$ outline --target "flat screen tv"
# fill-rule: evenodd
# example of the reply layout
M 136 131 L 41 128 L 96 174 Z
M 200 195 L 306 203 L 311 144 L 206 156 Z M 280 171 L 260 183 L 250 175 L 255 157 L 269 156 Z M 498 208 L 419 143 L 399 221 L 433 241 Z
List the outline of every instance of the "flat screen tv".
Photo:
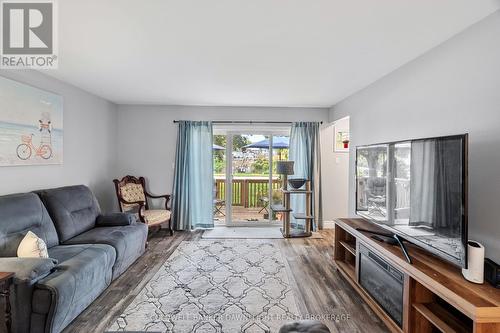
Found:
M 368 220 L 458 266 L 467 268 L 467 221 L 468 217 L 467 196 L 468 152 L 468 134 L 431 138 L 409 140 L 356 147 L 356 214 Z

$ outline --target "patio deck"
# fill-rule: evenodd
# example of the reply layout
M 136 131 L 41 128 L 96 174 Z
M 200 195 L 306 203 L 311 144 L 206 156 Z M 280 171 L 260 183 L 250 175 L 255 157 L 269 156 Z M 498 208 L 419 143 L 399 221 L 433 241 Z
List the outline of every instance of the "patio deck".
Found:
M 232 196 L 231 200 L 233 207 L 241 206 L 247 208 L 255 208 L 262 207 L 263 204 L 260 198 L 269 196 L 269 176 L 254 176 L 242 177 L 238 176 L 233 178 L 231 187 L 232 189 Z M 215 184 L 214 193 L 217 200 L 227 200 L 225 197 L 225 192 L 226 180 L 225 176 L 217 175 L 219 176 L 215 176 Z M 281 181 L 278 177 L 274 177 L 272 181 L 272 187 L 273 191 L 278 191 L 281 186 Z

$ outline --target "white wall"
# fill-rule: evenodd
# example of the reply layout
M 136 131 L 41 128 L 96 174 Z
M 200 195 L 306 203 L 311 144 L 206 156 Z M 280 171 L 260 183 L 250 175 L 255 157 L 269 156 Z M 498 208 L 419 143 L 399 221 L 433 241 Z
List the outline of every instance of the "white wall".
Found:
M 117 167 L 114 176 L 121 177 L 128 174 L 146 177 L 152 193 L 171 193 L 173 178 L 173 171 L 177 133 L 177 124 L 173 124 L 173 120 L 241 120 L 268 121 L 328 121 L 328 109 L 322 108 L 277 108 L 255 107 L 212 107 L 190 106 L 129 106 L 119 105 L 118 110 L 118 135 L 117 148 L 118 152 Z
M 112 207 L 115 200 L 114 189 L 111 176 L 116 154 L 114 145 L 116 137 L 116 105 L 36 71 L 8 70 L 1 70 L 0 75 L 38 88 L 56 93 L 63 96 L 64 110 L 63 118 L 64 126 L 64 163 L 61 165 L 0 167 L 0 195 L 77 184 L 84 184 L 89 186 L 96 194 L 104 211 Z
M 462 133 L 466 132 L 470 133 L 469 154 L 469 237 L 478 240 L 486 246 L 487 256 L 500 263 L 500 217 L 498 208 L 500 201 L 500 14 L 499 11 L 435 49 L 335 106 L 331 111 L 331 120 L 350 115 L 351 139 L 352 147 L 358 145 L 404 139 Z M 354 157 L 351 152 L 350 165 L 349 194 L 350 214 L 354 213 Z
M 326 226 L 333 227 L 333 219 L 348 216 L 349 182 L 348 178 L 349 174 L 349 152 L 334 152 L 334 139 L 335 127 L 342 131 L 349 131 L 349 118 L 345 117 L 334 122 L 329 123 L 328 127 L 323 130 L 322 135 L 322 175 L 324 199 L 323 213 Z
M 148 178 L 151 190 L 158 193 L 171 192 L 173 176 L 177 127 L 172 120 L 242 120 L 297 121 L 328 121 L 328 109 L 323 108 L 209 107 L 172 106 L 119 106 L 36 71 L 9 71 L 1 70 L 0 75 L 42 89 L 62 95 L 64 99 L 64 165 L 4 167 L 0 168 L 0 195 L 75 184 L 86 184 L 95 192 L 104 210 L 117 209 L 112 179 L 128 174 L 143 175 Z

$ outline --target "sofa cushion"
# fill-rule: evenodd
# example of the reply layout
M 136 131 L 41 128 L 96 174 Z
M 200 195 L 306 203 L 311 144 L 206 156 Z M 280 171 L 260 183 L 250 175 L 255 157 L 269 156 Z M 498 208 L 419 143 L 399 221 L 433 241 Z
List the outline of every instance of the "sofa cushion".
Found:
M 63 329 L 102 293 L 111 282 L 112 278 L 112 267 L 115 261 L 115 252 L 112 246 L 102 244 L 81 244 L 83 245 L 57 246 L 49 249 L 49 255 L 60 261 L 52 273 L 37 283 L 33 294 L 32 307 L 33 315 L 38 318 L 42 315 L 46 316 L 45 331 L 57 333 Z
M 112 214 L 99 215 L 96 221 L 96 227 L 122 226 L 129 225 L 133 224 L 137 222 L 137 218 L 134 214 L 128 213 L 110 213 Z
M 96 218 L 100 215 L 100 207 L 95 197 L 88 187 L 82 185 L 37 191 L 36 193 L 40 196 L 48 211 L 54 223 L 61 242 L 65 241 L 93 228 L 96 222 Z
M 116 252 L 113 247 L 107 245 L 102 247 L 101 244 L 79 244 L 77 245 L 60 245 L 49 249 L 49 255 L 51 259 L 55 261 L 60 265 L 57 266 L 63 265 L 67 261 L 75 257 L 79 256 L 83 252 L 89 249 L 97 248 L 105 250 L 111 256 L 116 260 Z
M 23 194 L 16 194 L 0 196 L 0 257 L 16 257 L 18 248 L 21 241 L 30 230 L 43 240 L 49 248 L 59 244 L 57 233 L 53 223 L 47 211 L 38 196 L 32 193 L 25 193 Z
M 116 251 L 116 261 L 113 268 L 113 280 L 120 275 L 144 252 L 148 231 L 147 225 L 140 223 L 135 223 L 127 226 L 107 227 L 98 227 L 90 230 L 64 242 L 64 244 L 107 244 L 113 246 Z

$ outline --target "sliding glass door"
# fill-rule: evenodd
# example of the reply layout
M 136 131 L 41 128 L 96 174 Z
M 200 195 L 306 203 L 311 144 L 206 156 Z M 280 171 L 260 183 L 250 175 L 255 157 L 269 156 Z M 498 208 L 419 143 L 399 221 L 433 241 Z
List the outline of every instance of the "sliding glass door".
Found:
M 274 173 L 276 160 L 288 158 L 288 136 L 287 132 L 276 134 L 270 131 L 242 131 L 228 131 L 224 134 L 214 134 L 214 216 L 216 225 L 241 226 L 258 226 L 275 224 L 279 223 L 280 216 L 272 213 L 270 205 L 279 203 L 281 199 L 281 177 Z

